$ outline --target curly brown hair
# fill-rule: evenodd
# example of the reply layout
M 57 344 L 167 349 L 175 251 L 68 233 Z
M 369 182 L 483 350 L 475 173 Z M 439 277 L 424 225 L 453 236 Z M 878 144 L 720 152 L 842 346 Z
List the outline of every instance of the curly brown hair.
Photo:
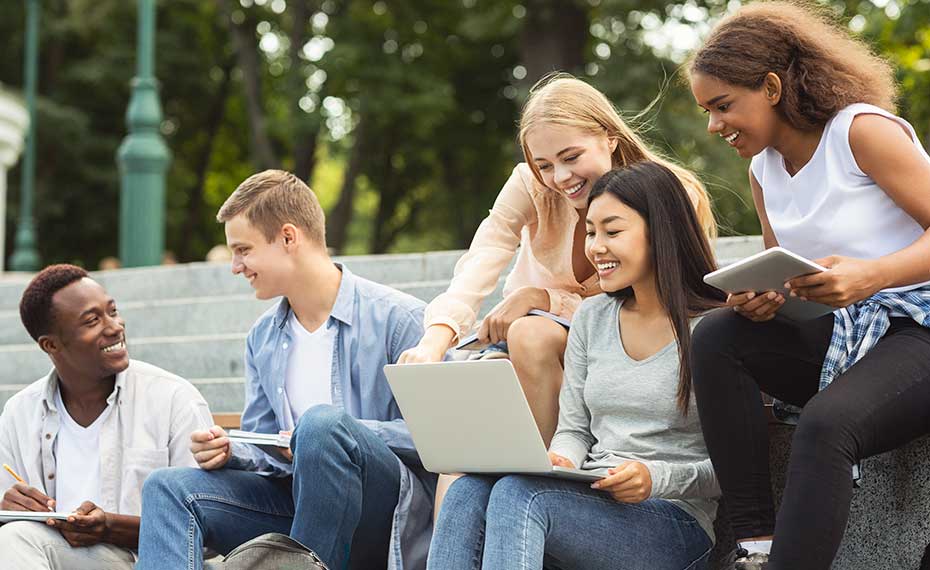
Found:
M 762 1 L 746 5 L 717 24 L 702 47 L 693 54 L 688 64 L 689 75 L 699 72 L 731 84 L 752 89 L 760 89 L 768 72 L 776 73 L 782 84 L 782 97 L 776 108 L 789 124 L 800 130 L 811 130 L 821 127 L 837 112 L 848 105 L 859 102 L 868 103 L 894 112 L 897 89 L 892 65 L 875 54 L 865 42 L 854 37 L 836 22 L 825 9 L 808 2 Z

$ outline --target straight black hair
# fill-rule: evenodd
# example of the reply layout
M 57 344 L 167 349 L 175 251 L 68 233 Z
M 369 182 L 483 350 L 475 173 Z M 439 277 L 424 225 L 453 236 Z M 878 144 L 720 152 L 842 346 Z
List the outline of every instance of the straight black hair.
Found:
M 704 282 L 702 277 L 716 268 L 713 252 L 697 219 L 693 204 L 677 176 L 664 166 L 653 162 L 643 161 L 606 173 L 595 184 L 589 196 L 588 205 L 603 195 L 610 195 L 635 211 L 645 220 L 651 260 L 654 268 L 658 296 L 669 316 L 677 343 L 680 363 L 677 405 L 683 416 L 688 414 L 692 389 L 690 365 L 691 338 L 690 319 L 725 303 L 725 294 Z M 626 299 L 633 296 L 632 287 L 607 294 L 614 297 Z

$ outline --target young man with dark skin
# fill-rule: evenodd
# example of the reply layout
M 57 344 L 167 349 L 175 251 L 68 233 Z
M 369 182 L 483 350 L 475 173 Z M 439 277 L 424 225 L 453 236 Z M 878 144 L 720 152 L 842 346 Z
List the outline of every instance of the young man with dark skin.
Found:
M 171 465 L 197 465 L 189 450 L 189 433 L 212 423 L 207 404 L 191 383 L 151 365 L 130 360 L 126 345 L 125 324 L 112 297 L 81 268 L 69 265 L 53 265 L 40 272 L 25 289 L 20 305 L 21 318 L 28 332 L 52 361 L 53 371 L 9 399 L 0 418 L 0 462 L 7 464 L 26 482 L 15 482 L 13 475 L 0 472 L 13 483 L 3 495 L 0 510 L 71 513 L 67 520 L 19 521 L 0 525 L 0 544 L 5 570 L 132 568 L 135 564 L 140 522 L 142 482 L 154 468 Z

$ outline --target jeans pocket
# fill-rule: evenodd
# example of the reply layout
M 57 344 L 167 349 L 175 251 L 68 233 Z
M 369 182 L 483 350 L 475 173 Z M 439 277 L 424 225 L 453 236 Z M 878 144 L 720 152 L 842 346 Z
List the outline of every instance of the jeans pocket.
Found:
M 714 548 L 713 542 L 704 553 L 684 568 L 683 570 L 707 570 L 708 566 L 708 562 L 712 552 Z

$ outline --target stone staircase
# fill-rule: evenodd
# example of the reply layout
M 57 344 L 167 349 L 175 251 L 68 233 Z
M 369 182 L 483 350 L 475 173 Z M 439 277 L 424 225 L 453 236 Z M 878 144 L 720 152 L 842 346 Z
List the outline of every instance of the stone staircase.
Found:
M 240 412 L 244 406 L 243 365 L 244 341 L 249 328 L 258 316 L 276 301 L 257 301 L 246 280 L 230 273 L 229 264 L 194 263 L 182 265 L 95 272 L 92 276 L 105 286 L 114 298 L 126 322 L 131 357 L 157 365 L 191 380 L 205 396 L 214 412 Z M 49 361 L 27 334 L 20 321 L 17 304 L 30 275 L 7 274 L 0 281 L 0 406 L 16 392 L 46 373 L 50 367 Z M 446 289 L 461 250 L 428 253 L 339 257 L 357 275 L 400 289 L 427 302 Z M 721 238 L 717 244 L 719 258 L 728 262 L 762 249 L 759 237 Z M 484 304 L 485 311 L 499 301 L 503 282 L 502 278 L 498 289 Z
M 92 274 L 114 296 L 126 321 L 131 356 L 165 368 L 191 380 L 205 396 L 214 413 L 240 413 L 244 404 L 243 363 L 244 340 L 253 321 L 275 301 L 257 301 L 245 279 L 230 274 L 228 264 L 195 263 L 183 265 L 98 272 Z M 930 437 L 925 437 L 899 450 L 866 460 L 864 486 L 855 493 L 849 526 L 833 569 L 838 570 L 917 570 L 930 533 Z M 21 274 L 0 275 L 0 403 L 47 372 L 51 363 L 24 331 L 17 312 L 20 295 L 30 276 Z M 461 250 L 412 254 L 338 257 L 357 275 L 392 286 L 427 301 L 445 290 Z M 780 497 L 790 446 L 792 427 L 772 425 L 771 461 L 776 495 Z M 714 244 L 721 266 L 763 249 L 760 236 L 721 238 Z M 733 546 L 724 506 L 717 524 L 718 540 L 714 561 Z M 503 277 L 494 293 L 483 303 L 485 312 L 500 299 Z

